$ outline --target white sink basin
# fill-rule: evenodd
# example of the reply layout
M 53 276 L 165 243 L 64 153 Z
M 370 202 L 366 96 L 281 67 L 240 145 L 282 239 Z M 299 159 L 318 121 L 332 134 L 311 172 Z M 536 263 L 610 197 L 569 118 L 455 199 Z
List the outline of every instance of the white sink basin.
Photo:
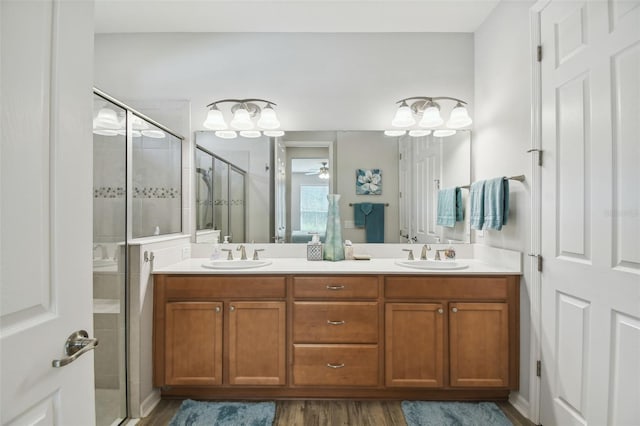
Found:
M 452 270 L 463 269 L 468 268 L 469 265 L 456 261 L 440 260 L 442 261 L 430 260 L 407 260 L 401 261 L 399 260 L 395 262 L 397 265 L 409 268 L 417 269 L 430 270 Z
M 232 270 L 241 269 L 246 269 L 257 268 L 269 265 L 272 263 L 270 260 L 253 260 L 250 259 L 246 260 L 221 260 L 211 261 L 203 264 L 202 266 L 206 268 L 215 269 L 228 269 Z

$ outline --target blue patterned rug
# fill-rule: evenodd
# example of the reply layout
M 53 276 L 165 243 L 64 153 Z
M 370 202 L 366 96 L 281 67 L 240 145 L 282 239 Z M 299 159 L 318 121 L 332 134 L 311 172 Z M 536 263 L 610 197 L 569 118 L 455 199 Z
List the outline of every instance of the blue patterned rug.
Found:
M 275 402 L 257 402 L 253 403 L 235 402 L 203 402 L 191 400 L 184 400 L 168 426 L 272 426 L 275 415 Z
M 487 402 L 476 403 L 468 402 L 448 402 L 404 401 L 401 404 L 404 416 L 408 426 L 512 426 L 512 424 L 496 404 Z

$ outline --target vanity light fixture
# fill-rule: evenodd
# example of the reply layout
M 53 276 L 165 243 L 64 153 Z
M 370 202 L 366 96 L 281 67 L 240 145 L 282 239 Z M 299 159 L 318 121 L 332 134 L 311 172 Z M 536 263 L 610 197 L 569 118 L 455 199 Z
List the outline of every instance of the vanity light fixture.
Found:
M 406 130 L 385 130 L 384 132 L 385 136 L 389 136 L 393 137 L 402 136 L 406 134 Z
M 438 129 L 440 130 L 435 130 L 433 133 L 434 137 L 447 137 L 456 134 L 456 130 L 450 129 Z
M 244 137 L 253 138 L 259 137 L 262 133 L 266 136 L 275 137 L 284 135 L 284 131 L 278 130 L 281 124 L 273 107 L 277 105 L 270 101 L 262 99 L 222 99 L 213 102 L 206 106 L 209 108 L 206 119 L 203 124 L 204 127 L 212 130 L 216 130 L 216 136 L 223 138 L 229 139 L 237 137 L 236 130 L 240 131 L 240 135 Z M 230 111 L 232 117 L 228 125 L 223 113 L 219 108 L 219 104 L 223 104 L 228 103 L 232 104 Z M 265 103 L 262 107 L 257 103 Z M 257 122 L 253 121 L 258 118 Z
M 459 129 L 471 125 L 472 121 L 465 106 L 466 102 L 457 98 L 447 97 L 433 97 L 419 96 L 402 99 L 396 102 L 399 106 L 392 121 L 392 127 L 404 128 L 413 126 L 416 122 L 416 118 L 420 119 L 417 126 L 428 129 L 433 129 L 441 126 L 444 122 L 441 113 L 441 106 L 437 101 L 447 100 L 456 102 L 456 103 L 450 114 L 449 120 L 445 123 L 448 129 Z M 414 101 L 409 105 L 406 101 Z
M 413 129 L 409 131 L 409 136 L 414 137 L 420 137 L 427 136 L 431 134 L 431 130 L 415 129 Z

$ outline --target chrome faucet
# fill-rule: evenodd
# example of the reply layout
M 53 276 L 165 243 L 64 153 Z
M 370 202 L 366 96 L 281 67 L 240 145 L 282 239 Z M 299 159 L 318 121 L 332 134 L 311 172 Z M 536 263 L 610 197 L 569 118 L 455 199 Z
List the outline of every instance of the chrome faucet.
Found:
M 246 250 L 244 244 L 243 246 L 242 244 L 237 247 L 236 251 L 240 251 L 241 253 L 241 260 L 247 260 Z
M 431 251 L 431 249 L 430 245 L 426 244 L 424 245 L 423 245 L 421 253 L 420 260 L 427 260 L 427 252 L 430 251 Z
M 253 258 L 253 260 L 259 260 L 258 252 L 264 251 L 266 249 L 254 249 Z
M 234 260 L 233 256 L 232 251 L 231 249 L 226 249 L 224 248 L 220 250 L 226 252 L 227 252 L 227 260 Z
M 409 252 L 408 256 L 408 260 L 414 260 L 413 250 L 411 249 L 402 249 L 402 251 L 404 251 Z

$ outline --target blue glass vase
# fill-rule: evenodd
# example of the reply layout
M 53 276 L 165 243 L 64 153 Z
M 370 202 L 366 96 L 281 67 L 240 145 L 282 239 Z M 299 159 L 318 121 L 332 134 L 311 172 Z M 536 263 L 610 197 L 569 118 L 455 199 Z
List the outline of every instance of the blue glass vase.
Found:
M 341 225 L 339 206 L 340 194 L 327 194 L 328 206 L 327 223 L 325 237 L 325 244 L 323 252 L 323 256 L 324 260 L 333 261 L 339 261 L 345 259 L 344 247 L 342 242 Z

